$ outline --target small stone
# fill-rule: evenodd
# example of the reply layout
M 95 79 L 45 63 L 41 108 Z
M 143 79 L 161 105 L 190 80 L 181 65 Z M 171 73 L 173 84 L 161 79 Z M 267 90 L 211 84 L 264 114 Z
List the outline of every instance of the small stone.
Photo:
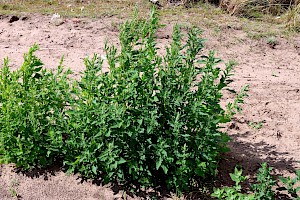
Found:
M 20 19 L 23 21 L 30 19 L 26 16 L 24 16 Z
M 11 16 L 10 20 L 9 18 L 9 23 L 12 23 L 19 20 L 19 17 L 15 16 Z

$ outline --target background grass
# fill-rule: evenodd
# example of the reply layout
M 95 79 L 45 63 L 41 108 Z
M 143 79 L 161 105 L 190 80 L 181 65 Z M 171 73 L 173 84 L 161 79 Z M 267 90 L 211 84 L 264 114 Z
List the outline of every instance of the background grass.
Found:
M 252 0 L 219 0 L 221 1 L 210 0 L 206 3 L 207 0 L 200 1 L 192 0 L 177 0 L 170 2 L 170 0 L 160 0 L 162 7 L 160 10 L 160 18 L 163 23 L 171 23 L 173 22 L 211 28 L 231 26 L 238 23 L 241 28 L 245 31 L 250 38 L 257 39 L 265 38 L 276 35 L 291 35 L 292 32 L 296 32 L 300 30 L 299 16 L 300 10 L 299 3 L 292 1 L 289 5 L 286 0 L 280 2 L 273 0 L 260 1 Z M 141 13 L 146 13 L 152 5 L 149 0 L 2 0 L 0 3 L 0 14 L 9 15 L 21 15 L 31 13 L 37 13 L 49 15 L 57 13 L 64 17 L 85 17 L 92 18 L 111 17 L 126 18 L 130 17 L 133 9 L 137 7 Z M 263 5 L 261 2 L 265 2 Z

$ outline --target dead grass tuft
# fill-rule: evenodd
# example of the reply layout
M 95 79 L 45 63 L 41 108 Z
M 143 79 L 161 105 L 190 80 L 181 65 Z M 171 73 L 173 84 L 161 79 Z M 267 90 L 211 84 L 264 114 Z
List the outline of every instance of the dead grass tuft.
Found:
M 236 15 L 251 18 L 256 18 L 263 14 L 280 15 L 284 13 L 288 10 L 292 9 L 300 4 L 300 0 L 167 0 L 170 2 L 181 2 L 185 4 L 193 3 L 198 2 L 202 2 L 214 4 L 219 6 L 224 10 L 230 14 L 232 15 Z
M 285 19 L 286 23 L 287 26 L 290 30 L 299 32 L 300 30 L 300 3 L 299 3 L 289 8 L 285 15 Z
M 298 3 L 295 0 L 295 2 L 291 0 L 220 0 L 220 6 L 229 13 L 233 15 L 240 15 L 248 17 L 254 17 L 260 13 L 263 14 L 279 15 L 286 11 L 287 9 Z

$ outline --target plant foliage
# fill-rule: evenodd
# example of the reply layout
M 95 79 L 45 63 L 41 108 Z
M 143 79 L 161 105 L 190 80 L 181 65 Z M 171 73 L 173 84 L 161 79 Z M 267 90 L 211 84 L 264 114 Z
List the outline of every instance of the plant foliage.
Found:
M 96 54 L 93 58 L 85 60 L 86 70 L 82 73 L 81 80 L 71 82 L 68 78 L 69 71 L 64 72 L 60 64 L 56 73 L 42 69 L 42 62 L 33 55 L 38 46 L 34 46 L 25 57 L 24 64 L 21 69 L 11 72 L 6 60 L 0 74 L 0 124 L 0 154 L 5 161 L 14 163 L 26 169 L 33 166 L 43 166 L 51 164 L 58 159 L 62 159 L 66 168 L 71 172 L 77 172 L 89 178 L 103 177 L 105 182 L 133 183 L 138 188 L 153 187 L 165 184 L 179 192 L 186 190 L 200 178 L 205 178 L 215 174 L 220 153 L 228 150 L 226 145 L 230 137 L 220 131 L 220 124 L 229 122 L 243 101 L 247 87 L 243 88 L 235 101 L 229 105 L 226 112 L 220 105 L 223 91 L 231 81 L 233 63 L 228 63 L 223 71 L 217 65 L 221 60 L 216 58 L 212 50 L 207 56 L 203 55 L 204 41 L 201 37 L 201 31 L 196 28 L 190 29 L 186 36 L 181 33 L 179 26 L 174 26 L 172 42 L 163 55 L 157 54 L 156 31 L 160 27 L 156 12 L 152 9 L 149 21 L 141 19 L 136 14 L 133 20 L 125 22 L 121 27 L 120 38 L 120 52 L 113 46 L 105 45 L 109 72 L 103 72 L 103 61 Z
M 33 54 L 39 47 L 35 44 L 29 51 L 29 53 L 24 55 L 24 63 L 20 69 L 11 72 L 8 66 L 8 59 L 4 59 L 4 65 L 1 69 L 0 74 L 0 157 L 3 162 L 13 162 L 27 170 L 32 166 L 38 167 L 51 164 L 56 160 L 63 156 L 63 138 L 65 110 L 69 96 L 69 88 L 68 77 L 69 71 L 64 72 L 61 64 L 57 70 L 57 74 L 49 70 L 42 69 L 43 63 Z
M 212 196 L 218 199 L 233 200 L 275 200 L 277 196 L 276 195 L 281 195 L 280 191 L 286 191 L 285 199 L 291 199 L 298 200 L 300 199 L 299 195 L 300 187 L 296 185 L 300 184 L 299 183 L 300 171 L 298 170 L 294 173 L 297 175 L 293 178 L 289 177 L 291 176 L 285 177 L 281 177 L 277 180 L 275 180 L 273 175 L 271 175 L 272 169 L 271 167 L 268 167 L 266 163 L 262 163 L 262 164 L 258 171 L 256 178 L 256 183 L 252 185 L 249 191 L 242 191 L 242 187 L 241 183 L 248 179 L 247 177 L 242 175 L 242 170 L 235 169 L 234 173 L 230 174 L 231 179 L 235 182 L 235 185 L 230 187 L 214 188 L 214 192 L 213 192 Z M 276 188 L 277 192 L 275 195 L 274 186 L 278 184 L 279 180 L 280 180 L 282 186 Z

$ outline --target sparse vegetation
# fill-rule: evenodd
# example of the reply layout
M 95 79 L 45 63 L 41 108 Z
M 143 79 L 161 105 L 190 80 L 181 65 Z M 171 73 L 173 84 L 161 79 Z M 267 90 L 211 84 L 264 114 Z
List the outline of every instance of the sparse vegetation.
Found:
M 300 171 L 298 170 L 296 170 L 296 176 L 294 178 L 290 177 L 280 177 L 280 180 L 283 185 L 282 187 L 277 188 L 277 190 L 282 191 L 286 191 L 295 199 L 300 199 L 299 193 L 300 189 L 299 185 L 300 179 Z
M 290 7 L 287 12 L 285 18 L 286 16 L 286 19 L 287 27 L 291 30 L 295 31 L 299 31 L 300 29 L 300 3 L 299 3 L 297 4 L 296 4 Z
M 257 0 L 194 0 L 177 0 L 179 1 L 160 0 L 163 7 L 161 11 L 161 16 L 163 21 L 173 20 L 177 16 L 183 24 L 185 22 L 183 16 L 191 13 L 194 17 L 189 18 L 189 22 L 199 25 L 209 25 L 214 27 L 231 19 L 228 15 L 234 15 L 250 19 L 258 19 L 266 22 L 270 22 L 271 30 L 266 30 L 266 26 L 260 33 L 264 38 L 270 35 L 261 33 L 264 32 L 276 32 L 285 34 L 285 30 L 281 30 L 282 28 L 281 24 L 286 25 L 289 30 L 296 31 L 299 29 L 299 1 L 277 0 L 267 0 L 263 1 Z M 152 4 L 146 0 L 131 1 L 98 1 L 94 0 L 86 1 L 80 1 L 70 0 L 62 1 L 56 0 L 46 1 L 42 0 L 34 1 L 10 0 L 12 1 L 0 1 L 0 13 L 5 14 L 10 14 L 19 15 L 22 13 L 34 13 L 51 14 L 58 13 L 63 17 L 88 17 L 117 16 L 121 18 L 129 17 L 128 13 L 135 7 L 137 7 L 145 14 Z M 250 29 L 250 34 L 257 32 L 255 29 L 257 25 L 253 28 L 246 25 L 245 29 Z M 251 21 L 254 23 L 259 23 L 259 21 Z M 275 23 L 277 27 L 273 27 Z M 200 17 L 202 20 L 198 20 Z
M 256 122 L 252 121 L 248 123 L 249 126 L 254 129 L 261 129 L 263 126 L 263 122 L 262 121 Z
M 12 188 L 9 188 L 9 190 L 11 197 L 17 197 L 17 192 L 14 188 L 10 187 Z
M 300 172 L 296 171 L 296 178 L 286 177 L 279 177 L 280 181 L 285 185 L 281 187 L 277 187 L 275 192 L 274 188 L 278 184 L 279 180 L 276 180 L 272 174 L 272 168 L 268 167 L 266 163 L 263 163 L 258 171 L 256 179 L 256 183 L 251 185 L 250 191 L 242 191 L 242 187 L 241 183 L 247 180 L 248 177 L 242 175 L 243 171 L 242 169 L 235 168 L 234 173 L 230 174 L 231 179 L 235 182 L 235 185 L 231 187 L 216 188 L 211 196 L 216 198 L 222 200 L 275 200 L 277 195 L 279 195 L 276 191 L 283 191 L 287 191 L 290 197 L 285 197 L 285 199 L 293 199 L 298 200 L 300 197 L 299 196 L 300 187 L 297 187 L 297 182 L 300 177 Z
M 267 44 L 269 44 L 269 45 L 274 47 L 279 44 L 278 39 L 277 41 L 276 37 L 272 36 L 270 37 L 268 37 L 267 40 Z
M 11 197 L 18 197 L 18 194 L 16 189 L 19 184 L 18 180 L 14 179 L 12 179 L 10 185 L 9 190 L 9 194 L 10 192 Z

